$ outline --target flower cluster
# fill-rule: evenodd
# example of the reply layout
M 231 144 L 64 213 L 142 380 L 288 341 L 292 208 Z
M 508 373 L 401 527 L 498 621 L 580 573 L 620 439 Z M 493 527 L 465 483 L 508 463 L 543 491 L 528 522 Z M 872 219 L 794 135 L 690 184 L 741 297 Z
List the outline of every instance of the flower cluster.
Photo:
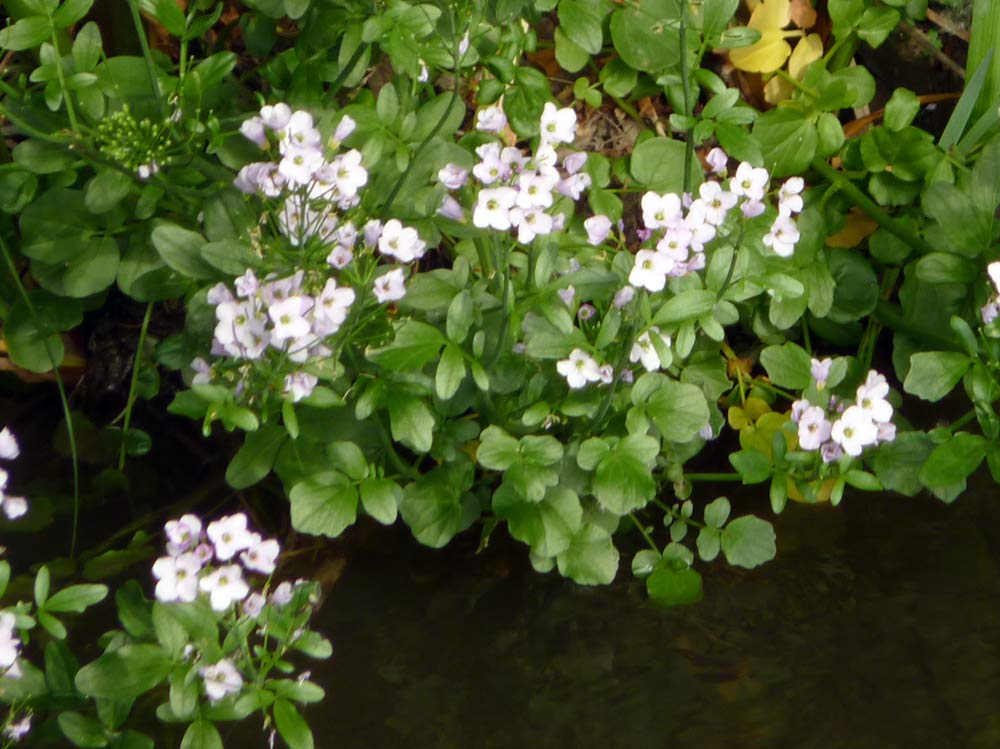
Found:
M 497 142 L 484 143 L 475 150 L 479 160 L 472 168 L 472 175 L 478 184 L 471 222 L 478 228 L 505 231 L 516 228 L 518 242 L 528 244 L 538 236 L 547 235 L 562 228 L 566 219 L 565 213 L 553 213 L 558 194 L 576 201 L 591 184 L 591 177 L 582 170 L 587 158 L 587 153 L 575 152 L 564 157 L 560 163 L 556 146 L 573 142 L 576 132 L 576 113 L 570 108 L 558 109 L 549 101 L 541 114 L 539 142 L 531 155 L 515 147 L 503 147 Z M 484 132 L 499 133 L 508 123 L 501 108 L 494 106 L 477 113 L 477 128 Z M 458 190 L 467 184 L 469 173 L 455 164 L 447 164 L 438 174 L 439 181 L 450 190 Z M 463 219 L 461 206 L 449 195 L 442 206 L 441 213 L 450 218 Z
M 766 169 L 742 162 L 725 188 L 720 180 L 708 179 L 699 188 L 697 196 L 647 192 L 641 199 L 642 218 L 644 227 L 639 233 L 644 245 L 636 254 L 629 281 L 632 286 L 654 292 L 662 291 L 669 278 L 684 276 L 705 267 L 705 248 L 719 233 L 731 211 L 737 208 L 744 219 L 750 219 L 765 213 L 770 187 L 770 175 Z M 797 176 L 786 181 L 777 191 L 777 217 L 762 242 L 779 256 L 787 257 L 792 254 L 800 235 L 792 216 L 802 211 L 804 181 Z M 719 149 L 713 149 L 707 159 L 717 175 L 725 176 L 727 156 Z M 610 230 L 610 220 L 605 219 L 586 226 L 589 239 L 604 238 Z
M 9 475 L 4 468 L 0 467 L 0 508 L 8 519 L 12 520 L 23 516 L 28 511 L 28 503 L 25 497 L 11 495 L 6 493 Z M 12 460 L 17 458 L 21 452 L 16 439 L 9 428 L 5 427 L 0 432 L 0 460 Z M 2 661 L 0 661 L 0 667 L 2 667 Z
M 185 514 L 180 519 L 168 521 L 165 526 L 167 555 L 154 561 L 152 571 L 157 580 L 155 595 L 158 600 L 192 602 L 201 594 L 206 594 L 213 610 L 226 612 L 233 603 L 246 600 L 243 607 L 246 614 L 261 608 L 263 600 L 259 593 L 251 601 L 251 587 L 244 578 L 244 571 L 269 576 L 273 573 L 280 548 L 277 540 L 264 538 L 248 529 L 246 514 L 239 513 L 214 521 L 205 528 L 197 515 Z M 223 564 L 213 565 L 213 560 Z
M 2 612 L 0 616 L 0 674 L 8 678 L 18 678 L 22 673 L 18 662 L 20 653 L 21 641 L 16 625 L 16 616 L 10 612 Z
M 885 377 L 874 370 L 869 370 L 865 383 L 857 388 L 855 402 L 849 405 L 831 396 L 825 403 L 818 405 L 807 399 L 796 400 L 792 406 L 792 421 L 797 424 L 799 447 L 807 451 L 820 451 L 824 462 L 829 463 L 846 454 L 857 458 L 865 447 L 895 439 L 896 427 L 891 421 L 893 409 L 887 398 L 890 389 Z M 812 375 L 818 393 L 823 393 L 832 363 L 830 359 L 818 360 L 812 359 Z

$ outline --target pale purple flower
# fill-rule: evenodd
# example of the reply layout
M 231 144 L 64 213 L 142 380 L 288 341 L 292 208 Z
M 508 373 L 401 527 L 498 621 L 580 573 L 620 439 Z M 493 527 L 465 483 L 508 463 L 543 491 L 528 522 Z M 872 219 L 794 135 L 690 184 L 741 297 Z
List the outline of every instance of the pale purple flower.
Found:
M 613 303 L 616 308 L 620 309 L 624 307 L 634 298 L 635 292 L 635 287 L 630 285 L 621 288 L 615 295 L 613 299 Z
M 415 229 L 403 226 L 397 219 L 391 219 L 385 223 L 378 241 L 378 249 L 382 254 L 393 257 L 404 263 L 409 263 L 423 256 L 426 246 Z
M 167 551 L 172 556 L 177 556 L 182 553 L 188 551 L 200 541 L 203 527 L 202 522 L 195 514 L 188 513 L 175 520 L 167 521 L 164 528 L 167 539 Z
M 713 173 L 718 175 L 724 177 L 727 171 L 728 161 L 728 156 L 721 148 L 715 147 L 710 150 L 706 157 L 706 161 Z
M 799 423 L 802 414 L 813 405 L 807 399 L 798 399 L 792 403 L 790 419 L 794 423 Z
M 196 599 L 199 587 L 199 574 L 202 569 L 202 565 L 198 558 L 192 553 L 183 553 L 176 557 L 170 556 L 160 558 L 155 561 L 152 568 L 153 575 L 158 580 L 155 590 L 157 600 L 168 602 L 178 601 L 191 602 Z
M 699 196 L 706 206 L 705 221 L 715 226 L 721 225 L 724 221 L 728 211 L 736 205 L 738 198 L 734 193 L 724 190 L 719 182 L 709 180 L 699 187 Z
M 856 390 L 856 399 L 857 407 L 861 408 L 874 422 L 878 423 L 891 421 L 893 409 L 887 399 L 889 388 L 884 376 L 870 369 L 865 383 Z
M 4 612 L 0 614 L 0 671 L 8 671 L 5 675 L 10 676 L 9 670 L 16 669 L 21 643 L 19 635 L 16 629 L 16 618 L 13 613 Z
M 745 200 L 740 205 L 740 209 L 743 216 L 748 219 L 754 218 L 764 213 L 766 209 L 766 205 L 760 201 Z
M 339 122 L 336 128 L 332 139 L 338 144 L 345 140 L 353 133 L 356 128 L 356 123 L 349 115 L 344 115 Z
M 588 173 L 579 172 L 559 181 L 556 188 L 559 193 L 573 200 L 579 200 L 584 190 L 590 187 L 591 183 L 591 177 Z
M 280 144 L 281 152 L 285 155 L 289 150 L 302 149 L 319 151 L 321 136 L 319 132 L 314 126 L 313 116 L 308 112 L 303 110 L 293 112 L 281 133 L 283 137 Z
M 762 201 L 767 190 L 770 178 L 768 171 L 759 167 L 755 168 L 747 162 L 741 162 L 734 176 L 730 181 L 730 192 L 739 197 L 744 197 L 750 201 Z
M 438 179 L 448 190 L 456 190 L 464 186 L 468 179 L 469 174 L 467 170 L 453 163 L 448 163 L 438 171 Z
M 587 233 L 588 243 L 594 246 L 602 244 L 609 237 L 612 227 L 612 222 L 610 218 L 604 215 L 596 215 L 589 218 L 584 221 L 584 228 Z
M 576 291 L 572 284 L 566 287 L 558 289 L 556 293 L 567 306 L 571 306 L 575 297 Z
M 262 540 L 258 534 L 254 534 L 253 542 L 248 549 L 240 553 L 240 558 L 245 567 L 249 570 L 267 575 L 273 573 L 276 567 L 276 562 L 280 549 L 278 541 L 274 539 Z
M 244 600 L 241 606 L 241 612 L 246 616 L 253 618 L 258 617 L 262 611 L 267 599 L 260 593 L 253 592 Z
M 577 348 L 570 353 L 569 358 L 558 361 L 556 367 L 558 372 L 565 377 L 570 388 L 577 389 L 584 387 L 589 382 L 594 382 L 601 379 L 600 367 L 592 357 L 581 349 Z
M 28 503 L 26 498 L 19 496 L 3 495 L 0 499 L 0 504 L 4 514 L 8 520 L 15 520 L 25 515 L 28 510 Z
M 277 586 L 271 594 L 271 604 L 281 607 L 290 603 L 292 599 L 293 589 L 290 582 L 284 581 Z
M 466 31 L 459 43 L 458 50 L 460 59 L 465 56 L 470 46 L 470 35 L 469 31 Z
M 821 452 L 822 461 L 827 464 L 839 459 L 844 453 L 842 447 L 836 442 L 831 441 L 822 445 Z
M 318 383 L 318 378 L 314 375 L 307 372 L 303 372 L 299 371 L 286 375 L 284 382 L 284 393 L 292 395 L 292 402 L 298 402 L 310 396 Z
M 553 102 L 546 102 L 543 108 L 540 124 L 540 131 L 541 139 L 548 143 L 571 143 L 575 137 L 577 118 L 575 111 L 571 108 L 557 109 Z
M 383 303 L 400 300 L 405 296 L 405 276 L 402 269 L 397 268 L 389 271 L 376 278 L 373 285 L 373 292 L 378 302 Z
M 825 410 L 817 406 L 810 406 L 802 414 L 798 422 L 798 431 L 799 445 L 803 450 L 812 451 L 817 449 L 830 438 L 832 425 L 827 418 Z
M 992 301 L 982 306 L 981 313 L 984 324 L 989 324 L 995 321 L 1000 315 L 1000 307 L 996 302 Z
M 369 247 L 376 247 L 383 229 L 382 222 L 376 219 L 371 219 L 366 223 L 362 229 L 362 233 L 365 245 Z
M 578 319 L 582 321 L 587 321 L 593 318 L 597 312 L 596 308 L 590 304 L 586 303 L 581 305 L 577 312 Z
M 498 133 L 502 131 L 507 124 L 507 119 L 501 107 L 497 106 L 491 106 L 477 111 L 475 128 L 481 132 L 494 133 Z
M 241 124 L 240 131 L 243 136 L 263 149 L 267 144 L 267 136 L 263 119 L 257 115 L 246 120 Z
M 311 326 L 306 316 L 313 306 L 313 300 L 306 296 L 291 296 L 286 299 L 271 304 L 268 310 L 268 314 L 273 324 L 272 337 L 272 342 L 280 347 L 281 344 L 289 339 L 301 338 L 310 332 Z
M 445 194 L 441 205 L 438 209 L 437 214 L 457 222 L 464 222 L 465 218 L 464 210 L 459 202 L 453 196 Z
M 763 244 L 772 248 L 777 255 L 784 257 L 789 257 L 793 254 L 795 245 L 799 241 L 800 235 L 796 225 L 791 218 L 784 216 L 779 216 L 772 225 L 769 233 L 763 237 Z
M 353 259 L 353 253 L 351 249 L 338 244 L 329 254 L 326 259 L 327 263 L 336 269 L 341 270 L 351 263 Z
M 573 175 L 580 171 L 586 163 L 588 156 L 587 152 L 583 151 L 577 151 L 566 156 L 563 160 L 563 167 L 569 175 Z
M 32 725 L 32 715 L 30 712 L 25 714 L 17 721 L 9 723 L 4 729 L 4 735 L 10 739 L 13 743 L 17 743 L 22 739 L 30 732 Z
M 260 112 L 260 116 L 264 124 L 273 130 L 282 130 L 288 123 L 292 114 L 290 107 L 284 103 L 280 103 L 273 105 L 266 105 L 261 108 Z
M 600 366 L 598 370 L 599 380 L 605 384 L 612 384 L 614 377 L 614 372 L 612 364 L 605 364 Z
M 207 528 L 207 535 L 214 545 L 217 558 L 222 561 L 229 560 L 238 552 L 249 547 L 253 539 L 251 534 L 247 529 L 247 517 L 243 512 L 224 517 L 209 524 Z
M 14 435 L 8 427 L 4 427 L 0 432 L 0 459 L 11 460 L 18 458 L 20 451 L 18 443 Z
M 816 383 L 818 389 L 823 390 L 829 377 L 830 372 L 833 362 L 832 358 L 825 358 L 821 360 L 811 358 L 811 377 Z
M 510 212 L 511 225 L 518 228 L 518 241 L 524 244 L 530 243 L 538 235 L 548 235 L 554 230 L 555 221 L 551 215 L 545 213 L 543 209 L 537 207 L 523 209 L 519 207 L 513 207 Z

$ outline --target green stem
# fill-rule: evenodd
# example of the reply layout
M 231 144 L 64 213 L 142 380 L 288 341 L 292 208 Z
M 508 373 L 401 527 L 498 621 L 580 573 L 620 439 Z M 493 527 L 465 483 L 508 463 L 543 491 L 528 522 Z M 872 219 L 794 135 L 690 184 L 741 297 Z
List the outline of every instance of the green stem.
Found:
M 347 76 L 354 68 L 360 60 L 362 56 L 369 46 L 367 42 L 362 42 L 357 48 L 352 56 L 331 83 L 327 92 L 328 97 L 334 96 L 339 90 Z
M 818 172 L 830 182 L 835 189 L 845 194 L 855 205 L 859 207 L 882 227 L 898 238 L 905 242 L 913 249 L 923 254 L 935 253 L 935 248 L 902 222 L 891 216 L 845 177 L 829 166 L 824 159 L 814 158 L 811 163 L 811 167 Z
M 51 38 L 56 57 L 56 72 L 71 127 L 75 133 L 79 133 L 79 128 L 74 105 L 72 101 L 71 94 L 68 88 L 62 65 L 62 54 L 59 47 L 59 42 L 52 16 L 51 11 L 47 11 L 51 30 Z
M 153 302 L 148 302 L 140 330 L 132 372 L 129 390 L 126 403 L 122 428 L 122 438 L 119 455 L 118 470 L 123 471 L 125 466 L 127 437 L 130 426 L 132 412 L 135 400 L 146 337 L 151 317 Z
M 132 19 L 141 47 L 154 98 L 159 116 L 164 118 L 166 113 L 157 78 L 155 65 L 152 58 L 151 50 L 143 23 L 139 13 L 138 0 L 128 0 L 129 7 Z
M 949 425 L 949 429 L 953 432 L 959 429 L 966 424 L 976 418 L 976 409 L 971 409 L 965 413 Z
M 75 558 L 78 532 L 80 503 L 79 480 L 79 462 L 74 430 L 65 386 L 59 371 L 57 358 L 49 340 L 50 336 L 45 334 L 43 343 L 53 369 L 64 418 L 66 422 L 68 441 L 70 449 L 73 475 L 73 516 L 70 555 L 71 559 Z M 46 331 L 25 289 L 6 243 L 0 234 L 0 251 L 3 255 L 12 279 L 34 322 L 40 332 Z
M 807 86 L 797 79 L 793 77 L 785 71 L 781 69 L 776 71 L 776 75 L 784 80 L 794 87 L 798 89 L 814 99 L 818 100 L 822 98 L 819 92 L 812 88 Z
M 679 40 L 682 86 L 684 101 L 684 116 L 691 117 L 692 108 L 688 61 L 687 39 L 686 24 L 682 16 L 679 27 Z M 686 131 L 683 183 L 684 192 L 691 192 L 692 170 L 691 166 L 694 155 L 694 142 L 691 131 Z
M 632 522 L 641 534 L 653 551 L 655 551 L 658 555 L 662 553 L 645 527 L 639 521 L 633 512 L 629 512 L 629 516 Z

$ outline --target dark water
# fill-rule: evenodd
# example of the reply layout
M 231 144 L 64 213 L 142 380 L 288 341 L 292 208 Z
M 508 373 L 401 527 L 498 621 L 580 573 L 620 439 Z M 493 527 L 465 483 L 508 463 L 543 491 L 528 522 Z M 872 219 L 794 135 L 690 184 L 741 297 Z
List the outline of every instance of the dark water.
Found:
M 840 508 L 790 506 L 778 521 L 779 553 L 776 562 L 751 572 L 705 564 L 706 600 L 693 608 L 662 610 L 650 604 L 623 564 L 617 584 L 601 589 L 584 588 L 525 568 L 518 549 L 505 548 L 474 557 L 472 550 L 424 551 L 398 537 L 375 539 L 352 554 L 320 617 L 321 627 L 334 639 L 334 656 L 318 678 L 328 691 L 327 701 L 309 714 L 320 747 L 482 748 L 487 749 L 601 747 L 888 749 L 1000 748 L 1000 500 L 993 485 L 948 507 L 928 498 L 851 495 Z

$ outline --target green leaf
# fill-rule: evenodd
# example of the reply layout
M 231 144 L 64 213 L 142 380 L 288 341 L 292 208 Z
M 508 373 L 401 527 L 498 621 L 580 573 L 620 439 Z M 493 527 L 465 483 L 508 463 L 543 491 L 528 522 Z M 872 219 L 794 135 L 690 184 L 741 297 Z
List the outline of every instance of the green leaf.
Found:
M 89 296 L 105 289 L 114 283 L 118 271 L 120 259 L 118 245 L 112 237 L 105 236 L 90 238 L 77 254 L 58 263 L 38 262 L 32 263 L 32 274 L 44 288 L 58 295 L 79 298 Z
M 784 177 L 799 174 L 805 171 L 815 154 L 818 142 L 818 134 L 815 127 L 800 110 L 788 108 L 775 108 L 758 117 L 753 130 L 753 135 L 759 144 L 764 157 L 764 166 L 768 168 L 774 177 Z
M 712 561 L 717 557 L 721 547 L 721 533 L 717 528 L 709 527 L 704 527 L 699 530 L 696 542 L 699 557 L 704 561 L 708 562 Z
M 282 426 L 266 425 L 257 430 L 248 433 L 242 446 L 233 458 L 226 470 L 226 479 L 228 484 L 235 489 L 242 489 L 256 484 L 269 474 L 282 447 L 288 439 L 288 434 Z
M 688 289 L 677 294 L 669 299 L 654 315 L 653 323 L 657 325 L 669 325 L 697 318 L 713 310 L 717 301 L 715 293 L 707 290 L 697 289 Z
M 955 352 L 936 352 L 920 352 L 912 355 L 910 359 L 910 367 L 903 384 L 904 390 L 925 400 L 936 402 L 949 393 L 961 379 L 972 362 L 967 354 Z
M 396 331 L 393 341 L 381 348 L 367 351 L 366 355 L 369 360 L 384 368 L 397 371 L 408 370 L 419 370 L 427 363 L 437 358 L 441 348 L 446 342 L 445 336 L 436 328 L 411 318 L 403 322 Z
M 679 61 L 680 51 L 678 24 L 683 12 L 679 0 L 641 0 L 636 4 L 631 4 L 612 13 L 610 27 L 613 44 L 624 62 L 636 70 L 657 74 L 675 67 Z
M 51 577 L 50 572 L 47 566 L 43 565 L 36 574 L 33 589 L 34 599 L 37 606 L 41 609 L 47 601 L 50 589 L 51 581 Z
M 886 106 L 883 118 L 885 126 L 894 131 L 899 131 L 910 125 L 918 113 L 921 105 L 919 100 L 915 93 L 903 87 L 899 87 L 894 90 Z
M 106 653 L 80 670 L 75 679 L 76 688 L 86 696 L 123 701 L 132 700 L 155 687 L 165 679 L 171 668 L 171 657 L 158 645 L 144 644 L 124 645 L 117 650 Z
M 753 568 L 773 559 L 776 553 L 774 528 L 770 523 L 755 516 L 747 515 L 731 521 L 722 532 L 721 546 L 728 562 L 733 565 L 748 568 Z
M 155 635 L 153 624 L 151 603 L 143 595 L 141 586 L 134 580 L 128 580 L 115 592 L 115 599 L 119 620 L 128 634 L 137 639 L 148 639 Z
M 175 672 L 171 680 L 169 695 L 169 705 L 174 717 L 183 720 L 190 720 L 194 715 L 197 706 L 199 694 L 198 681 L 189 677 L 182 678 L 182 673 Z
M 211 721 L 200 719 L 194 722 L 188 727 L 181 741 L 181 749 L 224 749 L 222 739 L 215 725 Z
M 860 20 L 858 28 L 858 36 L 873 47 L 878 47 L 884 42 L 900 22 L 900 13 L 895 8 L 883 7 L 870 7 L 865 10 Z
M 772 475 L 772 464 L 770 458 L 761 451 L 751 448 L 747 448 L 730 454 L 729 459 L 730 463 L 740 475 L 742 483 L 746 485 L 761 483 L 765 481 Z
M 288 679 L 281 679 L 267 682 L 268 688 L 272 689 L 277 696 L 296 702 L 304 704 L 320 702 L 324 699 L 325 693 L 321 687 L 313 682 Z
M 448 400 L 457 392 L 463 381 L 466 373 L 464 356 L 460 347 L 454 344 L 448 344 L 445 348 L 437 367 L 435 377 L 435 391 L 438 397 L 443 400 Z
M 433 548 L 441 548 L 467 525 L 463 505 L 462 494 L 465 490 L 464 481 L 456 485 L 458 469 L 443 469 L 439 468 L 404 487 L 400 509 L 403 519 L 420 542 Z
M 935 448 L 919 472 L 919 479 L 924 486 L 931 489 L 939 489 L 952 486 L 961 482 L 973 473 L 982 461 L 986 454 L 988 443 L 983 437 L 963 432 L 958 432 L 945 442 Z
M 715 500 L 705 507 L 704 514 L 705 523 L 709 526 L 716 529 L 721 529 L 728 519 L 730 514 L 731 508 L 729 500 L 725 497 L 720 497 Z
M 58 725 L 64 736 L 76 746 L 86 749 L 94 749 L 107 746 L 108 740 L 103 726 L 99 721 L 75 712 L 60 712 L 57 719 Z
M 566 487 L 550 487 L 541 502 L 526 502 L 507 485 L 502 485 L 493 495 L 493 509 L 501 519 L 506 520 L 512 537 L 531 546 L 533 553 L 546 557 L 554 557 L 568 549 L 574 535 L 581 527 L 583 510 L 577 493 Z
M 73 680 L 79 667 L 78 663 L 66 643 L 59 640 L 52 640 L 46 644 L 44 653 L 45 667 L 45 681 L 53 697 L 78 697 L 74 685 Z
M 53 21 L 56 28 L 64 28 L 73 24 L 80 20 L 89 12 L 94 0 L 66 0 L 53 14 Z
M 334 441 L 327 446 L 327 454 L 332 465 L 352 479 L 358 481 L 367 477 L 369 472 L 368 461 L 361 449 L 354 442 L 340 441 Z
M 761 364 L 765 367 L 772 382 L 777 386 L 797 390 L 803 390 L 808 387 L 812 380 L 811 369 L 811 357 L 803 348 L 791 342 L 787 342 L 779 346 L 769 346 L 762 351 L 760 356 Z
M 393 439 L 405 445 L 418 453 L 426 453 L 430 451 L 433 443 L 435 420 L 434 416 L 427 404 L 420 398 L 406 394 L 400 394 L 388 399 L 391 432 Z
M 151 233 L 151 240 L 158 253 L 167 265 L 185 277 L 195 279 L 215 279 L 219 273 L 201 258 L 202 247 L 207 242 L 202 235 L 172 223 L 165 222 L 158 225 Z
M 50 597 L 45 605 L 45 609 L 50 612 L 61 613 L 68 612 L 81 613 L 91 606 L 101 601 L 107 596 L 108 590 L 105 585 L 74 585 L 57 592 Z
M 682 141 L 661 137 L 654 137 L 641 142 L 634 150 L 630 158 L 630 172 L 635 180 L 649 189 L 662 193 L 672 192 L 679 193 L 683 192 L 684 160 L 686 156 L 686 148 Z M 697 188 L 701 181 L 699 177 L 703 171 L 699 164 L 697 168 L 692 170 L 693 188 Z
M 657 487 L 652 474 L 652 468 L 658 449 L 657 440 L 646 435 L 631 435 L 622 440 L 601 458 L 596 470 L 593 485 L 593 492 L 599 503 L 606 509 L 619 516 L 644 506 L 655 496 Z
M 559 26 L 571 41 L 587 53 L 591 55 L 597 55 L 601 50 L 603 43 L 602 21 L 603 17 L 603 3 L 586 0 L 561 0 L 558 7 Z
M 365 511 L 379 522 L 385 525 L 390 525 L 396 521 L 399 506 L 402 500 L 402 491 L 396 482 L 390 479 L 367 478 L 360 483 L 359 489 L 362 505 Z
M 314 475 L 293 485 L 290 493 L 292 525 L 296 530 L 313 535 L 322 535 L 335 538 L 356 521 L 359 496 L 357 488 L 341 473 L 332 471 Z
M 914 496 L 924 488 L 919 477 L 920 471 L 935 448 L 934 442 L 923 432 L 904 432 L 897 435 L 896 440 L 880 445 L 873 462 L 875 472 L 884 487 L 888 490 L 898 492 L 907 496 Z
M 646 406 L 649 415 L 666 440 L 679 443 L 684 443 L 694 439 L 709 422 L 709 411 L 708 404 L 701 389 L 694 385 L 664 380 L 661 386 L 650 396 Z
M 314 749 L 313 737 L 308 725 L 291 702 L 283 699 L 279 699 L 274 702 L 273 711 L 276 725 L 279 733 L 291 749 Z
M 51 29 L 48 19 L 42 16 L 30 16 L 17 21 L 0 32 L 0 49 L 6 49 L 12 51 L 21 51 L 31 49 L 40 45 L 50 37 Z
M 646 580 L 647 593 L 652 601 L 665 606 L 686 605 L 695 604 L 703 598 L 702 579 L 698 572 L 689 568 L 677 570 L 666 568 L 662 568 L 654 571 Z
M 559 573 L 582 585 L 607 585 L 613 580 L 617 572 L 619 560 L 619 554 L 608 531 L 602 526 L 587 522 L 574 535 L 569 547 L 557 557 Z

